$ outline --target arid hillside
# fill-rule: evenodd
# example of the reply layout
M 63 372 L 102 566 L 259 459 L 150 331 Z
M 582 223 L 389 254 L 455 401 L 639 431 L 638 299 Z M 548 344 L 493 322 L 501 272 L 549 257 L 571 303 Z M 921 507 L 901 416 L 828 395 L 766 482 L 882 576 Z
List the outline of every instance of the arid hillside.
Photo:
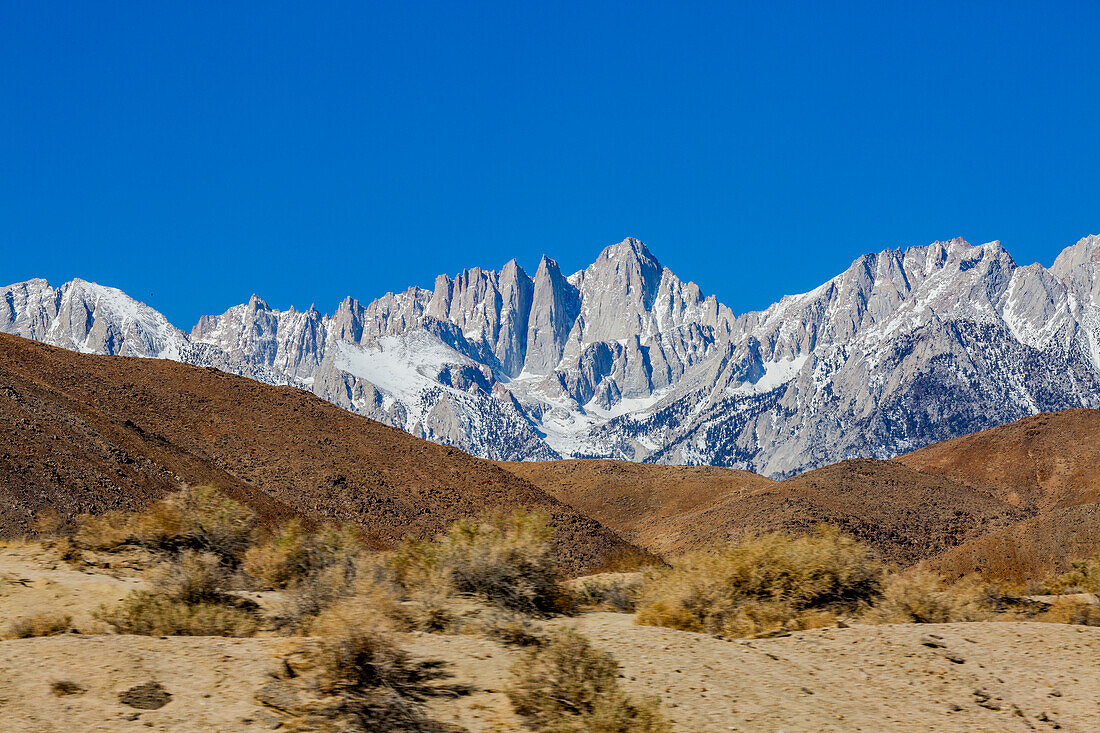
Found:
M 502 465 L 636 543 L 659 554 L 673 555 L 737 537 L 749 530 L 805 531 L 821 523 L 829 523 L 872 544 L 886 558 L 906 565 L 940 553 L 983 534 L 1011 525 L 1031 515 L 982 490 L 972 488 L 943 477 L 922 473 L 893 462 L 870 460 L 845 461 L 779 483 L 749 472 L 721 468 L 631 464 L 617 461 L 586 460 L 537 463 L 506 463 Z
M 631 541 L 659 554 L 674 554 L 728 538 L 729 528 L 722 520 L 699 522 L 699 514 L 711 515 L 775 484 L 772 480 L 751 472 L 718 467 L 656 465 L 606 460 L 565 460 L 549 462 L 503 462 L 498 464 L 587 515 L 593 517 Z
M 939 554 L 968 540 L 1021 521 L 1030 515 L 985 492 L 968 487 L 942 477 L 923 473 L 886 461 L 861 459 L 843 462 L 812 471 L 779 483 L 767 491 L 751 496 L 739 506 L 738 522 L 748 527 L 757 526 L 794 531 L 805 531 L 820 523 L 830 524 L 872 545 L 886 559 L 906 565 Z
M 492 509 L 539 506 L 549 511 L 558 530 L 557 551 L 564 565 L 575 571 L 598 566 L 608 555 L 632 549 L 614 533 L 496 465 L 350 413 L 299 389 L 273 387 L 218 371 L 162 360 L 83 355 L 0 333 L 0 535 L 21 535 L 31 530 L 37 514 L 48 507 L 64 514 L 138 508 L 183 482 L 212 485 L 255 509 L 268 522 L 298 513 L 314 519 L 356 522 L 385 544 L 408 534 L 431 535 L 456 519 Z
M 894 461 L 920 471 L 938 474 L 970 486 L 991 492 L 1015 505 L 1036 507 L 1041 510 L 1100 501 L 1100 410 L 1073 409 L 1035 415 L 1015 422 L 935 444 L 898 457 Z
M 960 577 L 971 573 L 980 572 L 990 577 L 1014 580 L 1033 580 L 1052 573 L 1064 572 L 1069 569 L 1071 561 L 1094 555 L 1100 550 L 1100 502 L 1055 508 L 1027 520 L 973 539 L 928 561 L 928 566 L 950 577 Z

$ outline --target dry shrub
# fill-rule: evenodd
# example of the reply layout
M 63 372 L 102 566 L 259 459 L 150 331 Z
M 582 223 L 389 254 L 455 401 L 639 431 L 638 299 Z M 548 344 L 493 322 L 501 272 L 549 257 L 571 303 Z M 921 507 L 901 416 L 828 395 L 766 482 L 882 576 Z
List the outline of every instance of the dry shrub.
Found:
M 1054 600 L 1047 609 L 1036 615 L 1031 619 L 1039 622 L 1073 624 L 1092 626 L 1100 626 L 1100 604 L 1077 598 L 1062 598 Z
M 264 588 L 285 589 L 333 565 L 351 566 L 363 549 L 355 530 L 350 527 L 337 528 L 326 527 L 314 533 L 304 530 L 299 520 L 294 519 L 284 525 L 266 541 L 250 548 L 244 555 L 243 570 L 258 580 Z
M 254 635 L 260 629 L 260 620 L 254 609 L 244 605 L 238 606 L 219 603 L 187 603 L 160 596 L 147 591 L 135 591 L 114 608 L 98 610 L 96 617 L 112 626 L 118 633 L 155 636 L 212 636 L 245 637 Z
M 94 550 L 107 550 L 114 549 L 126 543 L 130 536 L 130 532 L 128 526 L 130 515 L 124 512 L 113 511 L 100 515 L 82 515 L 77 518 L 77 528 L 72 541 L 78 548 Z
M 509 646 L 517 646 L 526 647 L 541 643 L 544 637 L 541 628 L 528 616 L 504 609 L 492 609 L 480 615 L 476 622 L 472 625 L 472 629 L 488 638 Z
M 593 574 L 617 573 L 635 573 L 659 567 L 667 567 L 667 563 L 659 556 L 644 549 L 633 547 L 619 548 L 608 555 L 592 570 Z
M 294 682 L 305 695 L 299 706 L 285 711 L 292 716 L 286 727 L 290 730 L 313 731 L 440 731 L 443 727 L 425 717 L 422 703 L 429 696 L 439 691 L 430 684 L 444 676 L 441 663 L 416 661 L 394 643 L 387 621 L 371 610 L 349 601 L 332 605 L 311 622 L 310 633 L 317 637 L 286 665 Z
M 155 551 L 169 553 L 189 549 L 212 552 L 231 564 L 236 564 L 255 538 L 255 515 L 247 508 L 221 494 L 213 487 L 187 487 L 152 504 L 143 511 L 134 513 L 111 512 L 100 516 L 81 516 L 73 541 L 83 549 L 110 550 L 126 545 L 138 545 Z
M 55 537 L 61 534 L 65 527 L 66 523 L 66 518 L 58 511 L 54 508 L 50 507 L 46 507 L 37 512 L 32 527 L 35 533 L 41 537 Z
M 1040 587 L 1040 592 L 1044 594 L 1091 593 L 1100 593 L 1100 553 L 1089 558 L 1073 561 L 1070 570 L 1066 573 L 1049 576 L 1042 581 Z
M 516 614 L 541 614 L 570 607 L 570 598 L 563 588 L 550 548 L 551 531 L 545 515 L 520 512 L 509 516 L 497 515 L 457 522 L 433 541 L 407 540 L 394 552 L 363 555 L 359 544 L 347 540 L 348 533 L 330 531 L 312 538 L 293 525 L 245 555 L 244 570 L 286 590 L 285 600 L 274 616 L 276 628 L 307 634 L 311 620 L 344 601 L 355 602 L 404 629 L 436 632 L 481 633 L 513 643 L 525 643 L 534 635 L 527 622 L 519 620 Z
M 935 573 L 923 570 L 914 570 L 906 573 L 893 575 L 886 580 L 881 598 L 863 618 L 870 623 L 942 623 L 986 620 L 992 618 L 996 610 L 998 598 L 992 587 L 977 576 L 969 576 L 951 584 Z
M 228 593 L 234 581 L 232 572 L 215 553 L 185 550 L 172 560 L 155 569 L 150 575 L 151 590 L 133 591 L 114 608 L 98 610 L 96 616 L 121 633 L 145 635 L 231 636 L 251 636 L 260 628 L 260 618 L 255 605 Z
M 186 603 L 223 602 L 227 600 L 226 592 L 233 584 L 232 574 L 217 555 L 207 552 L 198 552 L 189 550 L 181 553 L 173 562 L 165 563 L 148 575 L 150 581 L 157 594 L 170 599 Z
M 284 601 L 275 613 L 273 620 L 276 627 L 284 631 L 300 632 L 310 624 L 312 620 L 328 608 L 342 599 L 352 595 L 354 591 L 354 569 L 343 565 L 334 565 L 320 569 L 309 575 L 293 582 L 287 589 Z
M 573 593 L 576 604 L 583 608 L 621 612 L 635 612 L 643 584 L 643 574 L 636 573 L 606 573 L 578 578 L 570 581 L 566 585 Z
M 550 543 L 553 533 L 545 513 L 518 511 L 510 515 L 490 514 L 476 520 L 460 520 L 451 525 L 447 532 L 432 542 L 408 542 L 392 556 L 391 567 L 395 581 L 411 593 L 420 589 L 447 589 L 456 593 L 475 596 L 491 604 L 526 613 L 549 613 L 568 609 L 569 600 L 561 584 L 562 577 L 553 557 Z
M 45 612 L 12 621 L 4 638 L 15 639 L 57 635 L 66 633 L 72 629 L 72 617 L 67 614 L 52 612 Z
M 514 681 L 506 691 L 517 713 L 524 717 L 529 726 L 540 733 L 577 733 L 597 731 L 601 733 L 664 733 L 672 729 L 660 711 L 658 701 L 653 698 L 631 698 L 618 685 L 619 667 L 613 656 L 594 648 L 585 637 L 571 629 L 563 629 L 554 633 L 548 640 L 525 653 L 513 667 Z
M 671 568 L 647 573 L 637 617 L 639 623 L 739 637 L 832 624 L 836 613 L 854 613 L 866 607 L 881 591 L 884 568 L 867 546 L 826 526 L 813 533 L 797 537 L 781 533 L 752 536 L 722 549 L 688 554 Z

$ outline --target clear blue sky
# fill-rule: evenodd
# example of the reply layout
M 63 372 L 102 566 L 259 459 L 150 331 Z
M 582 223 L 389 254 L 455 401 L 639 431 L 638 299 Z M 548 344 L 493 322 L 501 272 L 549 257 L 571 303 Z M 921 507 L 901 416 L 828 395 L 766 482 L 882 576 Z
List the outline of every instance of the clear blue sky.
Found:
M 188 329 L 201 313 L 219 312 L 257 292 L 276 307 L 316 305 L 328 313 L 347 293 L 365 300 L 471 266 L 498 267 L 514 255 L 529 271 L 545 251 L 570 272 L 590 262 L 603 246 L 630 234 L 645 240 L 663 262 L 740 312 L 765 306 L 785 293 L 810 289 L 864 252 L 961 235 L 975 242 L 1000 238 L 1019 261 L 1050 263 L 1059 249 L 1100 228 L 1100 2 L 655 3 L 547 2 L 65 2 L 8 0 L 0 5 L 0 275 L 3 284 L 41 275 L 58 284 L 75 276 L 121 287 Z

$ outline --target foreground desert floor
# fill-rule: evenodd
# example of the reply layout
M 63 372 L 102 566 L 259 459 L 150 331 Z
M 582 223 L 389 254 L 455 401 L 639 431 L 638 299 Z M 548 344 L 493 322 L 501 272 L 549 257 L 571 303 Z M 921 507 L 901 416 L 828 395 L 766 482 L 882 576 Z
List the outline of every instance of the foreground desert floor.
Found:
M 635 625 L 630 614 L 592 613 L 548 623 L 573 625 L 619 659 L 628 691 L 658 695 L 678 731 L 1100 731 L 1100 628 L 1040 623 L 982 623 L 931 625 L 859 626 L 813 630 L 775 639 L 726 641 L 703 635 Z M 69 733 L 88 731 L 265 731 L 279 726 L 278 714 L 258 701 L 256 694 L 304 640 L 281 638 L 240 639 L 124 636 L 90 633 L 0 642 L 0 730 Z M 439 696 L 429 703 L 434 717 L 476 731 L 516 730 L 520 727 L 503 692 L 518 651 L 479 637 L 409 634 L 400 636 L 401 643 L 418 657 L 446 660 L 453 676 L 447 683 L 470 686 L 470 694 Z M 89 613 L 99 602 L 116 600 L 141 582 L 120 571 L 120 577 L 75 571 L 31 548 L 0 548 L 0 623 L 43 609 L 62 609 L 73 615 L 76 628 L 97 631 Z M 137 708 L 120 702 L 120 693 L 149 682 L 158 682 L 171 697 L 158 709 Z
M 775 639 L 730 643 L 701 635 L 633 625 L 631 616 L 597 612 L 570 621 L 620 660 L 629 690 L 659 695 L 678 731 L 959 731 L 1100 730 L 1100 629 L 1037 623 L 986 623 L 912 626 L 908 625 L 818 630 Z M 278 725 L 278 717 L 255 700 L 255 693 L 299 640 L 286 639 L 165 638 L 71 635 L 0 642 L 0 714 L 5 730 L 44 732 L 157 730 L 170 731 L 266 730 Z M 470 695 L 438 699 L 430 705 L 437 719 L 458 723 L 474 731 L 515 730 L 518 726 L 502 693 L 515 652 L 488 640 L 457 636 L 415 635 L 406 637 L 406 646 L 419 656 L 448 660 L 457 681 L 475 688 Z M 172 698 L 158 710 L 135 709 L 119 702 L 119 693 L 150 681 L 159 682 Z M 61 681 L 75 683 L 83 692 L 58 696 L 51 687 Z

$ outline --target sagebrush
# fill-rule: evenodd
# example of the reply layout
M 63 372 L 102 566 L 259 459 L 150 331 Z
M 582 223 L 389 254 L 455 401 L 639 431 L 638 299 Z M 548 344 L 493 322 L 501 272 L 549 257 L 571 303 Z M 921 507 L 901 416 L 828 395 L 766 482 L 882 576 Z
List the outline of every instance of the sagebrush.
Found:
M 996 611 L 998 598 L 995 588 L 976 576 L 967 577 L 955 582 L 948 582 L 936 573 L 917 569 L 890 576 L 886 581 L 881 598 L 864 616 L 864 620 L 871 623 L 943 623 L 987 620 L 993 617 Z
M 1040 592 L 1047 594 L 1082 593 L 1100 593 L 1100 553 L 1088 558 L 1072 561 L 1070 570 L 1064 573 L 1052 575 L 1043 580 L 1040 587 Z
M 386 620 L 369 609 L 351 601 L 343 601 L 330 606 L 311 622 L 310 633 L 315 638 L 283 666 L 291 672 L 285 675 L 299 692 L 300 707 L 285 711 L 291 715 L 285 728 L 292 731 L 398 731 L 415 732 L 442 731 L 443 727 L 425 715 L 422 703 L 427 697 L 447 691 L 433 685 L 446 675 L 440 663 L 414 660 L 395 643 Z
M 171 553 L 188 549 L 215 553 L 225 562 L 236 565 L 256 537 L 255 515 L 247 508 L 208 486 L 184 488 L 150 505 L 143 511 L 130 513 L 112 512 L 97 516 L 85 515 L 79 518 L 73 541 L 78 547 L 96 550 L 110 550 L 126 545 L 138 545 L 158 552 Z
M 133 591 L 115 607 L 97 610 L 96 616 L 121 633 L 145 635 L 251 636 L 260 628 L 262 620 L 255 605 L 230 593 L 235 581 L 234 574 L 215 553 L 185 550 L 149 573 L 150 589 Z
M 752 536 L 719 549 L 688 554 L 671 567 L 647 573 L 636 618 L 639 623 L 706 632 L 731 637 L 743 637 L 785 629 L 809 628 L 833 623 L 838 613 L 854 614 L 866 608 L 880 594 L 886 568 L 865 545 L 831 528 L 823 527 L 810 534 L 799 536 L 777 533 Z
M 409 541 L 392 556 L 390 564 L 395 582 L 409 592 L 435 594 L 450 592 L 475 596 L 486 602 L 516 611 L 534 614 L 560 612 L 569 608 L 570 600 L 562 585 L 563 577 L 553 555 L 551 541 L 553 533 L 546 513 L 521 511 L 510 514 L 489 514 L 478 519 L 458 521 L 434 541 Z
M 672 728 L 661 712 L 656 698 L 635 698 L 625 693 L 619 684 L 619 665 L 612 656 L 593 647 L 586 637 L 570 629 L 560 629 L 544 642 L 527 651 L 513 666 L 514 679 L 506 692 L 516 711 L 532 729 L 541 733 L 577 733 L 597 731 L 601 733 L 667 733 Z

